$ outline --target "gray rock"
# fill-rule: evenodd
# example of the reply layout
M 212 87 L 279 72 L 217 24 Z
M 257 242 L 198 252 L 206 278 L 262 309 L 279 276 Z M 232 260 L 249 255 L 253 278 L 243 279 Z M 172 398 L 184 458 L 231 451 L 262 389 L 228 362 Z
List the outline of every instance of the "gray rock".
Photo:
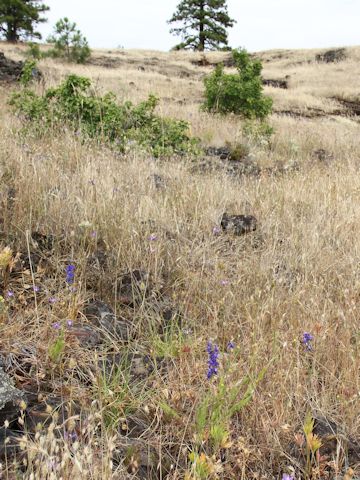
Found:
M 19 79 L 21 75 L 24 64 L 23 62 L 16 62 L 5 57 L 4 53 L 0 51 L 0 81 L 15 81 Z
M 19 410 L 18 404 L 23 398 L 23 393 L 14 386 L 12 381 L 10 377 L 6 374 L 2 368 L 0 368 L 0 426 L 4 426 L 3 425 L 6 420 L 12 421 L 17 415 Z
M 108 334 L 124 341 L 129 341 L 131 326 L 124 318 L 114 314 L 113 310 L 108 305 L 101 301 L 96 300 L 89 303 L 85 308 L 83 313 L 92 324 L 99 329 L 101 333 Z
M 232 233 L 238 236 L 243 235 L 250 232 L 255 231 L 257 227 L 257 220 L 254 216 L 250 215 L 229 215 L 226 213 L 224 213 L 221 220 L 221 226 L 223 231 Z
M 346 49 L 344 48 L 340 48 L 338 49 L 332 49 L 320 54 L 317 54 L 315 58 L 317 62 L 328 63 L 336 63 L 345 60 L 347 56 L 346 55 Z
M 145 271 L 137 269 L 127 273 L 125 273 L 119 277 L 116 286 L 116 294 L 119 302 L 125 305 L 133 306 L 134 304 L 141 303 L 145 297 L 147 297 L 150 293 L 152 288 L 149 274 Z

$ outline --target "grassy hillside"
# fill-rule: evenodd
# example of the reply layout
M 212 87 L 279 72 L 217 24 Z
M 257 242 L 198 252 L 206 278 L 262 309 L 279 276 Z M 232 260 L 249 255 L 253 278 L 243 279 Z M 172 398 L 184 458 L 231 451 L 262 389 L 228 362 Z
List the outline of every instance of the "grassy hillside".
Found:
M 228 54 L 167 53 L 144 51 L 95 51 L 90 65 L 77 66 L 44 59 L 38 66 L 44 75 L 36 90 L 55 86 L 70 72 L 93 78 L 98 92 L 113 91 L 120 100 L 142 101 L 152 92 L 160 98 L 158 114 L 190 121 L 192 135 L 199 137 L 206 151 L 201 157 L 156 160 L 130 145 L 125 155 L 74 134 L 65 127 L 46 136 L 24 131 L 8 104 L 10 92 L 18 86 L 0 83 L 0 292 L 2 296 L 0 350 L 3 367 L 25 399 L 19 408 L 11 406 L 11 424 L 0 432 L 0 438 L 8 437 L 8 447 L 1 462 L 3 478 L 49 479 L 294 479 L 360 479 L 360 331 L 360 247 L 359 104 L 360 47 L 346 48 L 346 59 L 333 64 L 314 61 L 319 50 L 260 52 L 264 80 L 286 80 L 288 88 L 264 87 L 274 101 L 274 112 L 269 121 L 275 131 L 269 142 L 244 132 L 244 122 L 235 116 L 220 117 L 201 112 L 204 76 L 220 61 L 227 61 Z M 255 215 L 258 229 L 239 236 L 221 228 L 222 213 Z M 0 44 L 0 50 L 13 60 L 23 59 L 24 47 Z M 227 144 L 246 153 L 237 161 L 219 157 Z M 206 378 L 210 362 L 219 372 L 210 379 Z M 75 266 L 74 282 L 68 267 Z

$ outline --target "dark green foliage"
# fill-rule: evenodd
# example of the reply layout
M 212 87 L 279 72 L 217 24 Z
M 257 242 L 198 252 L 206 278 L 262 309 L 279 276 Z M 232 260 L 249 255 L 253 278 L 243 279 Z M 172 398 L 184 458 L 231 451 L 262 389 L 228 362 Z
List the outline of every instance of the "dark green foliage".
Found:
M 225 74 L 223 65 L 218 65 L 213 73 L 204 79 L 205 87 L 205 101 L 203 105 L 204 109 L 208 111 L 224 114 L 231 112 L 242 116 L 246 118 L 257 118 L 262 119 L 271 113 L 272 106 L 272 102 L 271 98 L 264 96 L 261 76 L 262 66 L 260 60 L 252 60 L 247 52 L 241 49 L 233 51 L 233 55 L 236 67 L 238 71 L 236 74 Z
M 20 79 L 20 83 L 25 87 L 33 80 L 36 75 L 37 69 L 37 65 L 35 60 L 30 59 L 25 62 L 23 67 L 22 72 Z
M 40 0 L 0 0 L 0 35 L 4 36 L 7 41 L 12 42 L 16 42 L 23 38 L 41 38 L 40 32 L 36 32 L 35 27 L 38 23 L 45 22 L 46 20 L 41 14 L 50 9 Z
M 49 37 L 48 42 L 54 44 L 54 48 L 49 52 L 51 56 L 63 58 L 70 62 L 79 63 L 85 63 L 91 55 L 91 51 L 86 38 L 81 33 L 77 28 L 76 23 L 70 22 L 68 18 L 61 19 L 56 23 L 53 35 Z
M 158 100 L 155 96 L 150 95 L 148 99 L 136 106 L 129 102 L 118 104 L 114 93 L 109 93 L 103 96 L 96 96 L 92 88 L 90 79 L 74 75 L 70 75 L 60 86 L 47 90 L 43 96 L 36 95 L 33 91 L 26 89 L 14 94 L 10 102 L 26 121 L 33 127 L 44 134 L 53 127 L 57 128 L 64 124 L 84 137 L 93 138 L 111 143 L 123 152 L 131 145 L 136 145 L 150 152 L 156 157 L 173 155 L 196 154 L 199 149 L 197 140 L 189 136 L 187 122 L 171 119 L 161 118 L 154 113 Z
M 172 29 L 170 32 L 183 37 L 183 41 L 173 49 L 192 49 L 202 51 L 206 49 L 219 49 L 222 45 L 227 46 L 227 35 L 226 28 L 232 27 L 235 22 L 228 14 L 226 0 L 182 0 L 178 6 L 176 11 L 168 23 L 183 24 Z

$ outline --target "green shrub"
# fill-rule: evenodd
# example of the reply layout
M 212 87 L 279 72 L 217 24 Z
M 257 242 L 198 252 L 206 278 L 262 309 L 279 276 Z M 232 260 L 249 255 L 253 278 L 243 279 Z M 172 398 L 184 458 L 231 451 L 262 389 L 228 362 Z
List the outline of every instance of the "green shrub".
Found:
M 80 63 L 85 63 L 91 55 L 91 51 L 86 38 L 81 33 L 77 28 L 76 23 L 70 22 L 68 18 L 61 19 L 56 23 L 53 35 L 49 37 L 48 42 L 54 44 L 54 48 L 47 54 L 50 56 L 64 58 L 69 62 Z
M 34 78 L 38 77 L 39 73 L 37 69 L 37 64 L 35 60 L 28 59 L 24 64 L 24 65 L 22 69 L 20 80 L 20 82 L 25 88 Z
M 123 152 L 134 143 L 151 153 L 156 157 L 173 155 L 196 154 L 199 150 L 199 144 L 198 140 L 189 136 L 189 126 L 187 122 L 166 118 L 161 118 L 154 113 L 159 99 L 152 95 L 145 101 L 135 106 L 130 101 L 118 105 L 115 95 L 111 92 L 101 96 L 95 96 L 90 79 L 70 74 L 64 82 L 57 87 L 49 89 L 41 96 L 26 88 L 12 95 L 10 102 L 26 122 L 33 128 L 45 133 L 51 128 L 66 125 L 74 131 L 85 137 L 93 138 L 111 143 Z
M 26 45 L 28 45 L 28 49 L 25 53 L 26 56 L 30 59 L 40 60 L 43 56 L 42 52 L 41 52 L 39 44 L 32 42 L 30 42 Z
M 262 66 L 260 60 L 252 60 L 249 54 L 244 50 L 233 50 L 233 56 L 237 70 L 237 74 L 225 74 L 223 65 L 218 65 L 213 73 L 204 79 L 205 87 L 205 101 L 203 105 L 204 109 L 211 112 L 225 114 L 230 112 L 241 115 L 245 118 L 258 118 L 263 119 L 271 113 L 272 106 L 272 102 L 271 98 L 264 96 L 261 77 Z

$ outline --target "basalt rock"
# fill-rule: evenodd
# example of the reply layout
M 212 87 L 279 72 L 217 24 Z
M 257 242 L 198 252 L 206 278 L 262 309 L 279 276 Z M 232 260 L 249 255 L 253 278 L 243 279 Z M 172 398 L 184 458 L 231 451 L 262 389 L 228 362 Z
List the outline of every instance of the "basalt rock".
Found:
M 320 54 L 317 54 L 315 58 L 317 62 L 326 63 L 336 63 L 345 60 L 347 56 L 346 55 L 346 49 L 344 48 L 340 48 L 338 49 L 332 49 Z
M 0 81 L 4 81 L 7 82 L 12 81 L 16 81 L 20 78 L 24 64 L 23 62 L 17 62 L 6 58 L 3 52 L 0 52 Z
M 142 302 L 145 297 L 149 296 L 152 290 L 152 285 L 151 281 L 150 276 L 147 272 L 142 270 L 137 269 L 130 272 L 125 273 L 120 276 L 116 284 L 116 295 L 120 303 L 126 305 L 133 306 Z
M 240 236 L 256 230 L 257 226 L 257 220 L 254 216 L 250 215 L 229 215 L 226 213 L 224 213 L 221 220 L 221 228 L 226 232 L 232 233 L 235 235 Z
M 23 393 L 14 386 L 12 381 L 10 377 L 9 377 L 0 366 L 0 426 L 3 426 L 5 421 L 7 420 L 10 422 L 14 420 L 17 416 L 19 411 L 19 403 L 24 397 Z
M 85 306 L 83 313 L 87 318 L 97 329 L 102 335 L 108 335 L 122 341 L 128 341 L 130 336 L 131 325 L 122 317 L 115 315 L 112 309 L 108 305 L 103 302 L 95 300 L 97 301 L 92 301 Z

